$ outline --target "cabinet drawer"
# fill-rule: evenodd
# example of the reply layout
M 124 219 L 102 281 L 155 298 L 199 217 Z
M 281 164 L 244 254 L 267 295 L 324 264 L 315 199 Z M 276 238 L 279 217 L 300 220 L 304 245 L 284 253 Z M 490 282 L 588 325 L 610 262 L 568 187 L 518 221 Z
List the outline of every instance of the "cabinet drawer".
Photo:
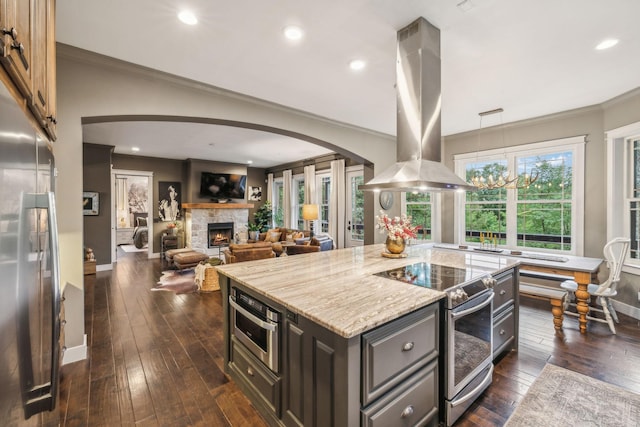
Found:
M 499 316 L 494 320 L 493 335 L 493 349 L 494 357 L 500 353 L 504 347 L 514 336 L 514 327 L 515 323 L 513 307 L 512 307 Z
M 254 391 L 257 397 L 261 399 L 280 417 L 280 394 L 281 382 L 279 377 L 275 376 L 272 372 L 245 349 L 242 344 L 233 339 L 231 345 L 230 364 L 230 368 L 236 372 Z
M 439 304 L 436 303 L 380 327 L 363 335 L 362 340 L 362 382 L 362 405 L 365 406 L 410 376 L 431 360 L 438 355 Z
M 362 419 L 361 426 L 366 427 L 383 427 L 427 425 L 438 426 L 438 370 L 436 361 L 419 370 L 411 379 L 365 410 L 361 412 Z
M 508 304 L 512 303 L 514 296 L 514 278 L 513 274 L 510 274 L 495 278 L 497 282 L 494 287 L 494 291 L 495 295 L 493 305 L 494 309 L 494 313 L 497 313 L 504 309 Z

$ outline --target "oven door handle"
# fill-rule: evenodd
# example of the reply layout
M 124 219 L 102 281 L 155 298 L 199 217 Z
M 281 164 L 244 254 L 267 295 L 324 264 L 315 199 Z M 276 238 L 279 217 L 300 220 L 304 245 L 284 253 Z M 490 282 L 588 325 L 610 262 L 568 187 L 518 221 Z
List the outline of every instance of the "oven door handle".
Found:
M 477 396 L 480 392 L 486 388 L 487 384 L 491 382 L 494 369 L 494 365 L 491 363 L 491 367 L 487 373 L 487 374 L 480 384 L 471 391 L 464 396 L 457 400 L 454 400 L 450 403 L 452 407 L 458 406 L 458 405 L 462 404 L 468 400 Z
M 254 315 L 242 307 L 233 300 L 232 296 L 229 296 L 229 304 L 236 310 L 253 322 L 263 328 L 268 330 L 272 332 L 276 332 L 277 325 L 263 320 Z
M 458 318 L 474 312 L 478 311 L 483 308 L 487 305 L 490 304 L 493 299 L 495 295 L 492 291 L 489 297 L 483 302 L 471 308 L 458 312 L 453 312 L 451 315 L 452 319 L 456 319 Z

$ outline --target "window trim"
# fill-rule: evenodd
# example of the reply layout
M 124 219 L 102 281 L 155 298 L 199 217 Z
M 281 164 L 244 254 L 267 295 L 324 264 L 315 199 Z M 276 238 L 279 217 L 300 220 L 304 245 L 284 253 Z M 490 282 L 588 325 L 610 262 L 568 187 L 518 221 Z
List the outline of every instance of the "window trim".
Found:
M 628 194 L 628 176 L 630 172 L 630 159 L 628 153 L 629 140 L 640 139 L 640 121 L 624 126 L 606 131 L 607 154 L 606 167 L 606 199 L 610 201 L 606 208 L 606 238 L 607 242 L 618 236 L 630 237 L 630 228 L 627 204 Z M 636 275 L 640 275 L 640 260 L 631 260 L 627 254 L 622 271 Z M 624 206 L 626 208 L 615 210 L 620 206 Z
M 571 137 L 502 148 L 454 155 L 455 173 L 464 180 L 466 175 L 466 164 L 478 160 L 489 160 L 506 156 L 510 162 L 513 157 L 522 157 L 540 154 L 546 154 L 561 151 L 573 151 L 572 181 L 573 191 L 571 200 L 572 230 L 571 228 L 572 247 L 571 251 L 564 251 L 540 249 L 536 248 L 535 252 L 545 252 L 583 256 L 584 250 L 584 204 L 585 166 L 585 153 L 586 135 L 580 135 Z M 465 229 L 465 200 L 466 192 L 455 193 L 454 204 L 454 244 L 460 244 L 465 241 L 464 237 Z M 507 195 L 507 213 L 509 210 L 509 204 L 517 205 L 515 193 L 512 189 Z M 509 221 L 512 215 L 507 218 L 508 229 L 515 224 L 515 218 Z

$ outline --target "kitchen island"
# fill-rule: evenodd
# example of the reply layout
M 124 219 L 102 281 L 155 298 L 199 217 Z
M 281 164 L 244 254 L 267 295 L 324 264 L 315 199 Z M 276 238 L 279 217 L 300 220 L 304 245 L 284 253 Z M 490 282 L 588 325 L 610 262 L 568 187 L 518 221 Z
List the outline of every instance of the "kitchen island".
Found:
M 445 291 L 410 284 L 375 275 L 382 272 L 418 263 L 463 269 L 465 281 L 470 281 L 511 272 L 510 278 L 516 277 L 517 261 L 503 257 L 460 253 L 423 246 L 407 247 L 407 258 L 392 259 L 381 257 L 385 245 L 370 245 L 361 247 L 219 266 L 224 313 L 225 368 L 271 425 L 393 425 L 395 417 L 410 424 L 438 425 L 440 405 L 441 374 L 446 368 L 442 359 L 442 327 L 445 322 L 441 301 L 448 296 Z M 277 319 L 244 335 L 244 343 L 233 330 L 255 316 L 234 304 L 240 300 L 250 303 L 244 307 L 261 309 L 267 307 Z M 251 349 L 246 335 L 258 343 L 256 351 Z M 517 344 L 517 337 L 510 342 L 513 349 Z M 256 334 L 265 335 L 262 341 Z M 419 395 L 417 403 L 411 400 Z

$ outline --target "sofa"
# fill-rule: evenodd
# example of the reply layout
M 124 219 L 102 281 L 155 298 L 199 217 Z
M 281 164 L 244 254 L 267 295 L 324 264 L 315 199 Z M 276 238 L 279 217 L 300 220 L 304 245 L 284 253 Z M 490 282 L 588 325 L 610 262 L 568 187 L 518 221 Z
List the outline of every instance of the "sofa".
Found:
M 228 264 L 247 261 L 271 258 L 277 257 L 273 249 L 271 242 L 254 242 L 256 243 L 235 244 L 231 244 L 223 251 L 225 263 Z
M 248 240 L 247 245 L 251 245 L 266 244 L 270 245 L 276 256 L 281 256 L 284 251 L 282 244 L 284 242 L 292 242 L 296 245 L 286 246 L 286 254 L 291 255 L 329 250 L 333 249 L 334 245 L 333 240 L 328 234 L 320 234 L 310 237 L 311 233 L 309 230 L 298 230 L 279 227 L 260 233 L 259 240 Z
M 334 246 L 333 239 L 327 234 L 320 234 L 310 238 L 297 239 L 294 246 L 288 246 L 286 251 L 287 255 L 292 255 L 332 250 Z

